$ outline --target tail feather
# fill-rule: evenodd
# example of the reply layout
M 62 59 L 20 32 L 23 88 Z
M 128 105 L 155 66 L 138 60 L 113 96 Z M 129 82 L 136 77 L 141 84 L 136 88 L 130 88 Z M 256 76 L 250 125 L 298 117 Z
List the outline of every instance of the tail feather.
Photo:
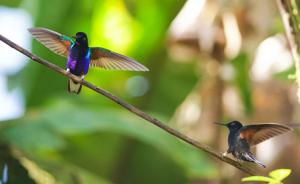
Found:
M 254 162 L 264 168 L 266 168 L 266 165 L 265 165 L 261 162 L 256 159 L 254 159 Z
M 247 160 L 255 163 L 264 168 L 266 168 L 266 164 L 265 166 L 263 163 L 256 159 L 254 155 L 251 155 L 247 153 L 243 155 Z
M 76 82 L 71 79 L 69 79 L 68 82 L 68 92 L 73 93 L 79 94 L 81 90 L 82 86 L 81 84 Z

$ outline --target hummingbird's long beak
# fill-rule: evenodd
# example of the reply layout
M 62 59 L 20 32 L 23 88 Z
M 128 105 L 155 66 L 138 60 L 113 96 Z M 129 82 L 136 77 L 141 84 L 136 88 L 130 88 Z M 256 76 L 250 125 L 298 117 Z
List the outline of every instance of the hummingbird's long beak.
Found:
M 219 125 L 224 126 L 228 126 L 226 124 L 222 123 L 215 122 L 213 123 Z

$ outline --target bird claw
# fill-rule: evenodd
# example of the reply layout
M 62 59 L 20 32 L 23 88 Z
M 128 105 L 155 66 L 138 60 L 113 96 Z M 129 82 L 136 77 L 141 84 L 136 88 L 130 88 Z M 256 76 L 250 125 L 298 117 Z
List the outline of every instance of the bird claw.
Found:
M 225 153 L 222 153 L 222 157 L 225 158 L 223 157 L 227 157 L 227 152 L 223 152 Z
M 66 70 L 67 75 L 68 74 L 70 73 L 70 69 L 68 67 Z
M 86 75 L 81 75 L 80 79 L 83 80 L 85 76 Z

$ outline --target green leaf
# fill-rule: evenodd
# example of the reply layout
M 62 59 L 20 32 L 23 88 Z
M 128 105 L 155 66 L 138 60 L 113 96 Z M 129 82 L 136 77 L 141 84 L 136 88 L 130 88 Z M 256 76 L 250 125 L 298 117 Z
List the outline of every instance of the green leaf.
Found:
M 91 135 L 97 133 L 111 133 L 132 138 L 140 142 L 145 145 L 148 145 L 164 154 L 173 161 L 184 170 L 186 176 L 191 177 L 203 177 L 208 178 L 216 176 L 216 171 L 211 162 L 198 150 L 182 142 L 158 128 L 131 114 L 122 110 L 110 109 L 98 109 L 97 111 L 87 108 L 82 108 L 77 105 L 65 103 L 61 101 L 54 104 L 49 107 L 29 113 L 27 117 L 13 125 L 2 129 L 1 134 L 5 140 L 23 151 L 32 155 L 39 155 L 44 159 L 50 156 L 54 159 L 58 157 L 59 151 L 69 149 L 67 142 L 68 138 L 78 135 Z M 109 145 L 102 148 L 109 149 Z M 101 146 L 96 149 L 102 149 Z
M 269 182 L 267 183 L 276 182 L 274 179 L 268 177 L 262 176 L 249 176 L 251 177 L 246 177 L 242 179 L 243 182 L 252 181 Z
M 83 168 L 77 167 L 77 166 L 65 161 L 62 161 L 64 165 L 64 169 L 62 173 L 62 171 L 54 171 L 56 178 L 58 175 L 58 177 L 62 183 L 66 183 L 70 182 L 70 179 L 71 179 L 72 183 L 80 183 L 99 184 L 113 184 L 105 178 L 100 177 L 89 171 Z M 63 173 L 64 174 L 69 172 L 70 178 L 66 178 L 63 177 Z
M 268 184 L 283 184 L 279 181 L 271 181 L 273 182 L 269 182 Z
M 237 86 L 242 100 L 245 108 L 246 114 L 250 116 L 253 111 L 253 106 L 251 96 L 252 87 L 251 86 L 251 80 L 249 76 L 249 71 L 250 61 L 249 56 L 245 53 L 241 53 L 235 58 L 231 61 L 231 63 L 235 70 L 235 77 L 233 83 Z
M 1 6 L 3 6 L 14 7 L 14 8 L 19 6 L 20 5 L 22 1 L 20 0 L 1 0 Z
M 288 77 L 288 79 L 295 80 L 296 78 L 296 74 L 289 74 Z
M 269 176 L 273 178 L 278 181 L 281 181 L 287 177 L 291 174 L 291 169 L 279 169 L 275 170 L 269 173 Z
M 296 71 L 294 66 L 291 67 L 283 71 L 273 74 L 273 76 L 277 79 L 284 81 L 289 82 L 292 80 L 295 80 L 296 78 Z

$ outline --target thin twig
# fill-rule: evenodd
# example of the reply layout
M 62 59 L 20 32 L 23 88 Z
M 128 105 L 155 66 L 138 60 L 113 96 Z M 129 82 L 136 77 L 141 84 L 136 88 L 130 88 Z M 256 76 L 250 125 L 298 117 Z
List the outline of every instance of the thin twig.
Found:
M 298 98 L 298 102 L 300 103 L 300 55 L 299 57 L 300 49 L 300 34 L 299 13 L 296 1 L 294 0 L 277 0 L 277 5 L 279 9 L 283 23 L 285 30 L 287 39 L 291 52 L 295 65 L 296 72 L 295 74 L 295 78 L 298 86 L 298 90 L 297 94 Z
M 68 73 L 63 69 L 33 54 L 6 38 L 0 34 L 0 40 L 2 41 L 14 49 L 18 51 L 32 59 L 32 60 L 37 62 L 56 72 L 65 76 L 85 86 L 98 93 L 103 95 L 118 104 L 140 117 L 153 124 L 159 127 L 165 131 L 182 140 L 196 147 L 214 157 L 235 167 L 248 174 L 253 175 L 257 172 L 252 169 L 254 168 L 249 166 L 238 162 L 228 157 L 223 157 L 220 153 L 215 151 L 211 148 L 194 140 L 174 129 L 168 126 L 155 118 L 154 118 L 137 108 L 120 99 L 112 94 L 84 80 L 82 80 L 78 77 L 70 73 Z

